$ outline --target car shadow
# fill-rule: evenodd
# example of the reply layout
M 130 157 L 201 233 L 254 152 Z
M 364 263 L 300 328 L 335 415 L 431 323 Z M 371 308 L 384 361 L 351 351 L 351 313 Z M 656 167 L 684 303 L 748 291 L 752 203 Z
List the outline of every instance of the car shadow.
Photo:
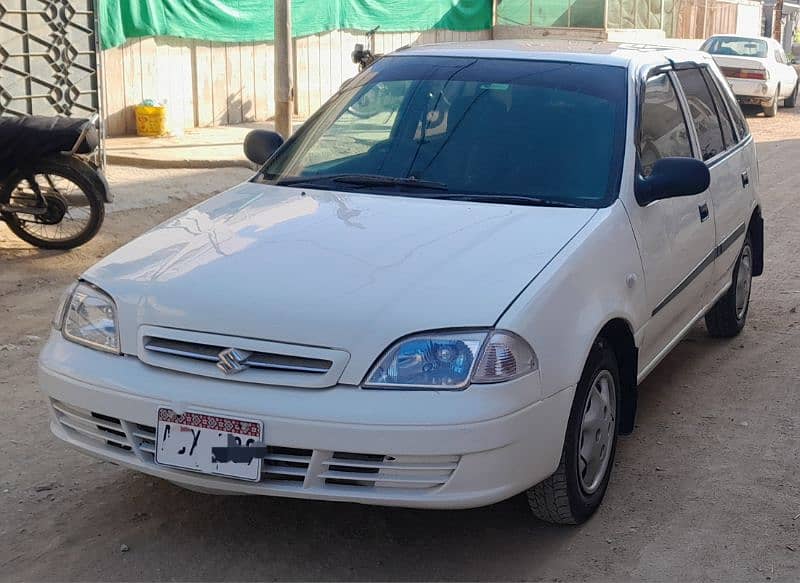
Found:
M 254 496 L 217 496 L 187 491 L 164 481 L 125 471 L 111 487 L 103 488 L 104 507 L 93 506 L 88 498 L 83 501 L 84 518 L 80 521 L 117 545 L 124 543 L 132 550 L 124 558 L 141 579 L 172 579 L 252 580 L 261 579 L 345 580 L 433 580 L 516 579 L 526 577 L 522 566 L 539 556 L 544 563 L 580 535 L 580 528 L 550 525 L 533 519 L 522 495 L 492 506 L 470 510 L 436 511 L 366 506 L 355 504 Z M 115 566 L 102 567 L 104 578 L 114 579 Z M 164 557 L 164 545 L 170 545 L 168 561 Z M 98 561 L 114 560 L 101 554 Z

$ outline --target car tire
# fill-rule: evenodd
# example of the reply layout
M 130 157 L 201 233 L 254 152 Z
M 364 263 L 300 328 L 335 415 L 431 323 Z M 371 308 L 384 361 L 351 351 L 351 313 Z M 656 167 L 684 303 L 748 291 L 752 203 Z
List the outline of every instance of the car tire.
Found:
M 796 105 L 798 94 L 798 90 L 800 87 L 800 80 L 795 85 L 793 91 L 789 97 L 784 100 L 784 107 L 789 108 L 794 108 Z
M 772 100 L 770 105 L 763 106 L 763 111 L 766 117 L 775 117 L 777 113 L 780 99 L 779 100 L 780 88 L 778 88 L 773 99 Z
M 594 343 L 577 388 L 570 414 L 559 465 L 553 475 L 529 489 L 526 493 L 530 508 L 534 515 L 541 520 L 558 524 L 580 524 L 590 518 L 600 505 L 605 494 L 613 465 L 618 433 L 621 392 L 619 370 L 615 353 L 607 341 L 601 337 Z M 595 438 L 588 442 L 590 435 Z
M 717 338 L 729 338 L 738 335 L 744 327 L 749 309 L 749 303 L 752 279 L 753 251 L 749 233 L 743 245 L 733 272 L 731 286 L 705 316 L 706 327 L 711 336 Z

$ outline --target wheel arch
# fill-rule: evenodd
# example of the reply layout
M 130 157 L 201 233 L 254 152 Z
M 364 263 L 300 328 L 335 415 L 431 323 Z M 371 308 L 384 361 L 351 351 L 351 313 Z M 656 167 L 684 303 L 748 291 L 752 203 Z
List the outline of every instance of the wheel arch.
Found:
M 599 332 L 596 342 L 603 340 L 609 343 L 616 356 L 620 374 L 621 388 L 621 414 L 619 430 L 621 434 L 630 434 L 634 429 L 637 401 L 638 348 L 629 322 L 621 318 L 614 318 L 606 323 Z
M 753 249 L 753 265 L 752 276 L 759 276 L 763 274 L 764 262 L 764 223 L 760 206 L 756 206 L 752 214 L 749 222 L 748 231 Z

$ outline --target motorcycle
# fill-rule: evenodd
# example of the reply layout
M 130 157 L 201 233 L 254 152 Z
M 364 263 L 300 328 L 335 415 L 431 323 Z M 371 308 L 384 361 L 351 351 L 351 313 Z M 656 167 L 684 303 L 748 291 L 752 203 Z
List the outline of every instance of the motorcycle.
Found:
M 347 109 L 354 116 L 364 119 L 371 117 L 382 111 L 384 107 L 384 101 L 389 96 L 384 84 L 380 84 L 376 89 L 363 95 Z M 369 48 L 365 48 L 363 44 L 357 43 L 352 51 L 351 56 L 353 63 L 357 64 L 359 73 L 363 72 L 366 68 L 383 56 L 375 53 L 375 35 L 379 26 L 368 31 L 366 34 L 369 44 Z
M 111 202 L 110 190 L 97 160 L 99 137 L 96 125 L 98 117 L 96 113 L 91 119 L 37 116 L 19 117 L 0 117 L 0 221 L 5 222 L 13 233 L 30 244 L 45 249 L 70 249 L 86 243 L 99 231 L 105 216 L 105 202 Z

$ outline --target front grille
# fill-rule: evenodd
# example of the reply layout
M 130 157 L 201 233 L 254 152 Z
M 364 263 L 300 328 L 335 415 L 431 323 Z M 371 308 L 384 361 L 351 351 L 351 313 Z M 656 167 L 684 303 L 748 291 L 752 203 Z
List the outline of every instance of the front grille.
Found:
M 349 359 L 349 353 L 340 350 L 290 344 L 147 326 L 142 326 L 139 347 L 139 358 L 147 364 L 177 371 L 233 381 L 291 387 L 312 388 L 325 388 L 333 386 L 337 383 Z
M 286 482 L 293 482 L 302 486 L 307 475 L 310 462 L 313 454 L 313 450 L 273 446 L 268 446 L 268 453 L 262 463 L 262 478 L 269 481 Z
M 327 360 L 307 358 L 257 352 L 251 352 L 240 364 L 255 368 L 269 369 L 296 372 L 324 374 L 331 368 L 332 362 Z M 183 358 L 187 358 L 214 363 L 219 362 L 219 354 L 227 348 L 220 346 L 215 346 L 158 338 L 150 338 L 145 340 L 145 349 L 152 351 L 167 354 Z
M 86 439 L 124 451 L 131 452 L 132 448 L 119 419 L 95 413 L 65 404 L 59 401 L 53 400 L 51 402 L 57 419 L 66 428 Z
M 351 486 L 371 488 L 410 488 L 417 489 L 434 488 L 444 485 L 458 465 L 459 456 L 398 456 L 334 452 L 330 459 L 322 461 L 324 471 L 318 475 L 328 485 Z
M 268 444 L 268 452 L 262 463 L 262 484 L 266 487 L 275 486 L 284 489 L 321 489 L 325 490 L 360 489 L 376 490 L 384 488 L 403 489 L 420 493 L 442 486 L 449 480 L 459 463 L 461 456 L 453 455 L 421 456 L 376 454 L 305 449 Z M 57 419 L 67 431 L 85 440 L 136 456 L 146 463 L 155 464 L 156 429 L 150 426 L 127 421 L 76 407 L 53 399 L 51 402 Z

